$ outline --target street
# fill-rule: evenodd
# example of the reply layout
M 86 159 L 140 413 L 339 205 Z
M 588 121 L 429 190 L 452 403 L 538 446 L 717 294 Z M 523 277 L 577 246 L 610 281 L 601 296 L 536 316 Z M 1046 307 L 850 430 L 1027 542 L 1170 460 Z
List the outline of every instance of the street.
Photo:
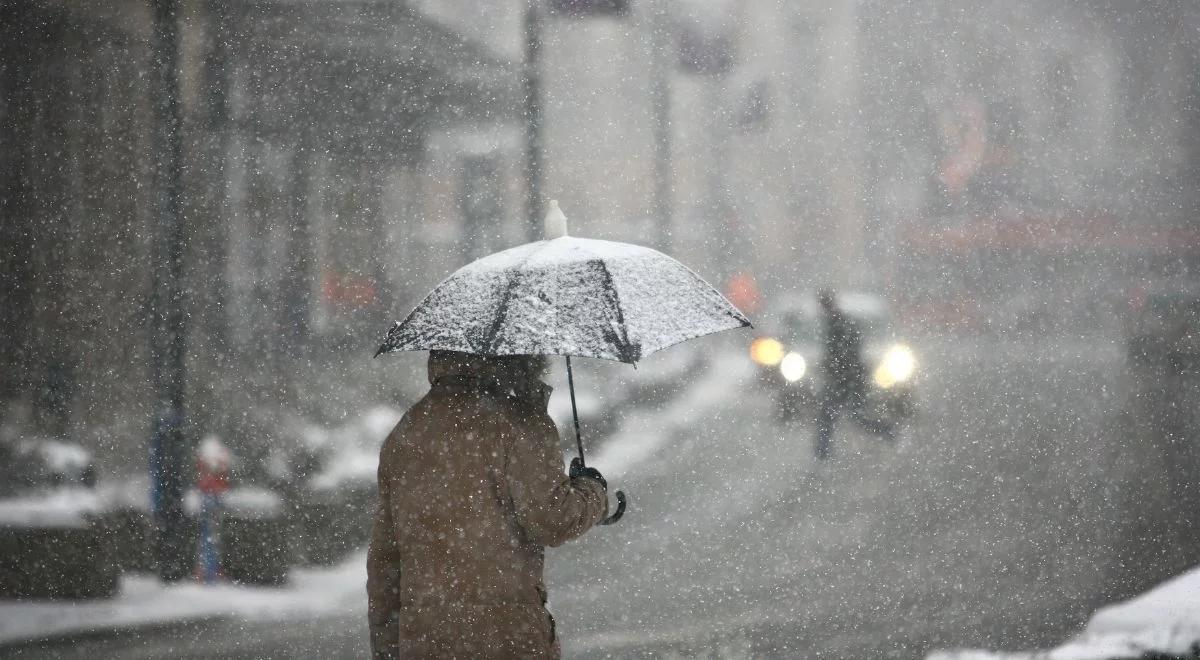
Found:
M 921 416 L 895 447 L 844 423 L 837 428 L 832 460 L 818 465 L 812 457 L 812 424 L 778 425 L 772 420 L 769 395 L 754 386 L 749 362 L 728 341 L 677 398 L 652 408 L 627 411 L 617 432 L 591 456 L 613 485 L 630 494 L 630 509 L 622 521 L 548 553 L 547 583 L 566 658 L 695 657 L 915 658 L 936 647 L 1036 648 L 1061 640 L 1096 606 L 1122 594 L 1111 573 L 1128 551 L 1129 503 L 1152 495 L 1137 476 L 1145 461 L 1112 431 L 1121 399 L 1122 355 L 1117 344 L 1065 344 L 1053 347 L 999 346 L 953 342 L 919 344 Z M 366 634 L 364 615 L 348 612 L 333 618 L 285 623 L 217 623 L 82 640 L 69 646 L 20 649 L 13 658 L 218 658 L 364 657 Z M 1144 580 L 1155 580 L 1153 561 L 1146 563 Z
M 941 658 L 1024 657 L 1119 637 L 1127 653 L 1066 651 L 1073 660 L 1200 652 L 1200 413 L 1200 1 L 798 2 L 603 0 L 110 0 L 0 0 L 0 494 L 0 658 L 367 658 L 366 545 L 380 478 L 396 482 L 393 515 L 414 601 L 530 603 L 543 595 L 536 573 L 543 542 L 569 523 L 580 537 L 544 553 L 548 606 L 565 658 Z M 564 466 L 579 452 L 629 508 L 617 523 L 579 532 L 601 507 L 598 481 L 563 496 L 553 430 L 525 407 L 542 405 L 541 356 L 547 356 Z M 522 611 L 524 623 L 454 628 L 451 641 L 463 649 L 549 642 L 546 620 Z M 383 437 L 432 384 L 428 422 L 400 428 L 397 459 L 379 462 Z M 517 400 L 518 416 L 492 410 L 495 395 Z M 444 620 L 412 624 L 430 635 Z
M 1103 346 L 1028 358 L 1006 353 L 967 351 L 928 355 L 922 382 L 923 411 L 915 429 L 895 449 L 844 424 L 836 433 L 834 459 L 827 465 L 813 464 L 811 427 L 774 427 L 765 396 L 730 397 L 675 435 L 670 451 L 638 465 L 625 479 L 640 505 L 629 524 L 562 552 L 553 565 L 554 605 L 567 636 L 566 650 L 575 657 L 661 656 L 672 650 L 691 657 L 825 657 L 914 657 L 935 646 L 986 645 L 1000 648 L 1033 647 L 1067 634 L 1106 588 L 1104 566 L 1115 550 L 1113 495 L 1094 488 L 1097 477 L 1115 450 L 1104 430 L 1116 401 L 1113 390 L 1096 387 L 1121 371 L 1116 347 Z

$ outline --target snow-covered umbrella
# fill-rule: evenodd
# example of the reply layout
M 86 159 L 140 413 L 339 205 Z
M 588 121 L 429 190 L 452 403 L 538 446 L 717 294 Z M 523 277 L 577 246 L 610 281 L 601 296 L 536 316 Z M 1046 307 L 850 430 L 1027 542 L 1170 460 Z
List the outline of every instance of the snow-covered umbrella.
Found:
M 415 350 L 444 350 L 489 355 L 565 355 L 580 462 L 585 460 L 575 401 L 571 356 L 614 360 L 633 364 L 652 353 L 688 339 L 750 325 L 749 319 L 699 276 L 673 258 L 649 248 L 626 243 L 578 238 L 566 235 L 566 218 L 553 200 L 546 218 L 547 240 L 528 243 L 481 258 L 459 269 L 435 288 L 404 320 L 394 323 L 376 354 Z M 618 509 L 605 523 L 618 520 L 625 508 L 625 493 L 617 491 Z

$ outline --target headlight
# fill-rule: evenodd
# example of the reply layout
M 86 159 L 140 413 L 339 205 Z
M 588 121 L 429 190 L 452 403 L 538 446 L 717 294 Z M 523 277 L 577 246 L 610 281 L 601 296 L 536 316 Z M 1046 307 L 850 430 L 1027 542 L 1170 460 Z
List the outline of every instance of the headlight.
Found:
M 897 384 L 902 383 L 910 379 L 914 373 L 917 366 L 915 356 L 911 349 L 904 345 L 898 344 L 889 349 L 876 369 L 873 376 L 875 383 L 882 388 L 890 388 Z
M 790 352 L 785 355 L 780 362 L 780 371 L 783 377 L 789 382 L 794 382 L 799 380 L 805 375 L 807 367 L 806 361 L 803 356 L 798 353 Z
M 762 366 L 773 367 L 780 364 L 784 357 L 785 352 L 782 343 L 773 338 L 765 337 L 760 337 L 752 342 L 750 349 L 750 354 L 753 361 Z

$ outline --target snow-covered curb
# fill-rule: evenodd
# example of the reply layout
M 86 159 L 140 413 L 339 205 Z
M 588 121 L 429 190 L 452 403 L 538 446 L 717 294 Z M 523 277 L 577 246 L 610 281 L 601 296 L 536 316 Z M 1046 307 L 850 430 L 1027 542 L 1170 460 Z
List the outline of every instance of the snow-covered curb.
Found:
M 678 431 L 688 426 L 702 412 L 728 400 L 730 391 L 734 391 L 754 373 L 749 362 L 742 354 L 730 351 L 723 351 L 716 354 L 707 372 L 662 410 L 651 409 L 632 413 L 619 430 L 589 461 L 609 476 L 623 476 L 653 455 Z
M 1082 633 L 1062 646 L 1049 650 L 1013 653 L 997 653 L 975 650 L 939 651 L 928 656 L 927 660 L 1120 660 L 1146 656 L 1151 653 L 1187 656 L 1200 641 L 1200 568 L 1195 568 L 1135 598 L 1102 608 L 1093 614 Z
M 150 575 L 127 575 L 122 580 L 120 594 L 112 599 L 88 601 L 0 601 L 0 646 L 73 635 L 136 629 L 175 623 L 211 619 L 229 619 L 266 620 L 304 618 L 365 607 L 365 553 L 359 552 L 336 567 L 324 569 L 296 569 L 291 572 L 288 585 L 280 588 L 185 583 L 165 585 Z

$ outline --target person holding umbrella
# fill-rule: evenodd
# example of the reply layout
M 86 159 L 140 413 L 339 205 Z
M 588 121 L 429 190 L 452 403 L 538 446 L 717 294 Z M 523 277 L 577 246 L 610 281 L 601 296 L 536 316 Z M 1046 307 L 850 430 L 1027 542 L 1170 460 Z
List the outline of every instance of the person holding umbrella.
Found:
M 428 349 L 430 392 L 407 413 L 383 444 L 379 467 L 380 500 L 368 556 L 368 605 L 374 657 L 465 658 L 557 658 L 561 653 L 542 578 L 544 549 L 578 537 L 594 525 L 616 523 L 626 511 L 626 494 L 616 490 L 617 510 L 608 516 L 607 483 L 598 470 L 584 465 L 583 444 L 577 412 L 574 422 L 578 454 L 565 475 L 557 430 L 546 412 L 550 389 L 542 380 L 547 355 L 565 356 L 573 413 L 575 408 L 572 355 L 633 363 L 656 351 L 695 337 L 750 325 L 749 320 L 700 277 L 672 258 L 640 245 L 568 237 L 565 217 L 553 199 L 546 220 L 548 239 L 511 248 L 468 264 L 443 281 L 402 321 L 393 324 L 376 354 Z
M 405 416 L 383 444 L 378 474 L 380 499 L 368 555 L 368 593 L 373 652 L 376 658 L 557 658 L 560 652 L 553 619 L 545 609 L 546 593 L 542 575 L 544 550 L 580 536 L 607 515 L 607 483 L 598 471 L 574 461 L 570 475 L 564 474 L 558 431 L 545 410 L 551 389 L 540 380 L 547 362 L 538 356 L 492 356 L 446 351 L 431 351 L 428 368 L 431 390 Z

